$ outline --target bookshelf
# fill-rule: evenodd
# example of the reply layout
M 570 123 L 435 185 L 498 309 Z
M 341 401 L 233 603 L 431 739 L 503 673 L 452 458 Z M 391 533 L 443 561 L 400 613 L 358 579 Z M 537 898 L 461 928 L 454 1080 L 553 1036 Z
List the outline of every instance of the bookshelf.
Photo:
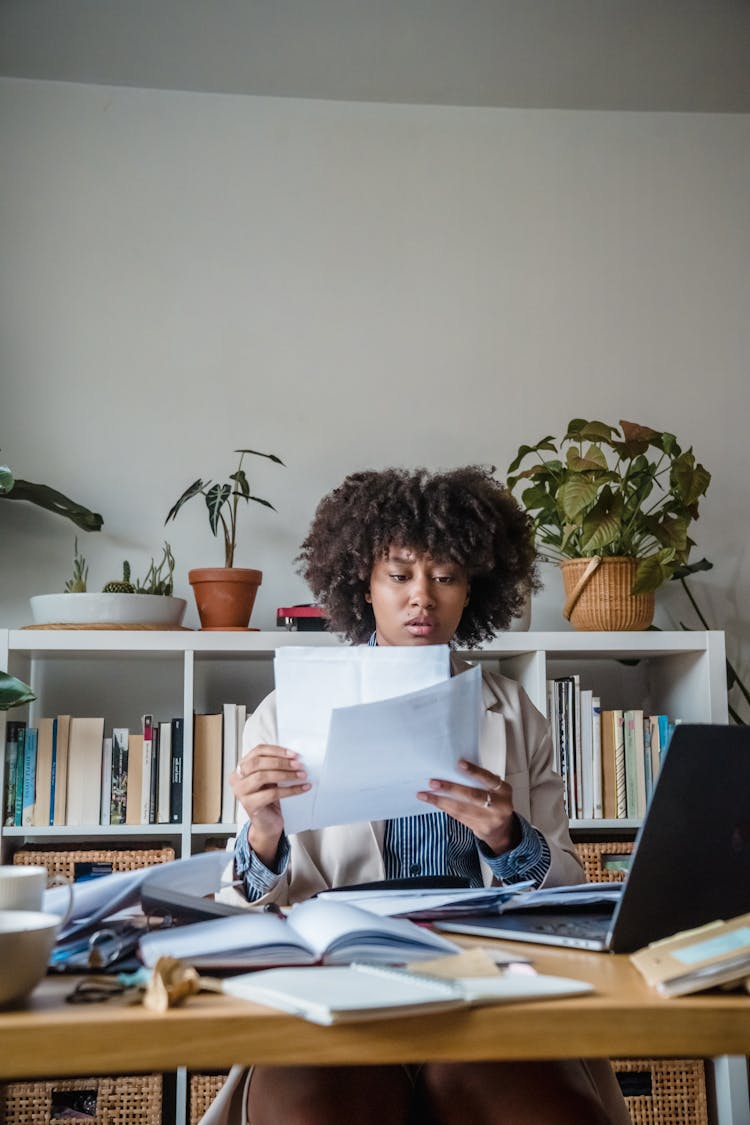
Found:
M 32 724 L 39 716 L 61 713 L 104 716 L 106 732 L 118 724 L 137 729 L 144 711 L 162 718 L 220 710 L 224 701 L 243 701 L 250 711 L 273 686 L 273 654 L 278 647 L 289 645 L 337 645 L 343 642 L 333 634 L 278 631 L 235 633 L 202 633 L 198 631 L 6 630 L 0 630 L 0 665 L 33 685 L 38 701 L 9 713 Z M 539 709 L 547 713 L 547 679 L 576 672 L 601 697 L 603 707 L 640 707 L 653 712 L 666 712 L 684 722 L 727 723 L 724 640 L 721 632 L 653 632 L 637 633 L 514 632 L 500 635 L 472 653 L 462 653 L 520 682 Z M 181 856 L 202 850 L 206 838 L 232 835 L 228 824 L 196 824 L 191 820 L 192 724 L 186 720 L 184 736 L 183 816 L 180 824 L 58 827 L 0 827 L 2 862 L 7 862 L 22 844 L 60 842 L 62 846 L 82 841 L 128 846 L 138 839 L 165 841 Z M 637 820 L 571 820 L 573 834 L 634 833 Z M 4 748 L 6 715 L 1 715 L 0 734 Z M 0 785 L 4 779 L 4 761 L 0 763 Z

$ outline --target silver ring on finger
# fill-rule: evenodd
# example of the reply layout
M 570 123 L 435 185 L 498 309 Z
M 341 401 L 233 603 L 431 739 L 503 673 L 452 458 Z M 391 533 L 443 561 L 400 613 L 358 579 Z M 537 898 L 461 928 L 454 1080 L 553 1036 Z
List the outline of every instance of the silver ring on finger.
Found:
M 489 809 L 492 804 L 492 796 L 491 792 L 487 792 L 485 798 L 483 805 L 484 809 Z

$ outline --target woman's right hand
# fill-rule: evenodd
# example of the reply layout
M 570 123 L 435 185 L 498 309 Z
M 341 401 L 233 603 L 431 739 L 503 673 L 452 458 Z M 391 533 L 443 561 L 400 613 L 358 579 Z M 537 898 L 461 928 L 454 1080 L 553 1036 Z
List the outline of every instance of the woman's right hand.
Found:
M 284 827 L 281 799 L 307 792 L 311 786 L 306 780 L 307 774 L 296 752 L 274 745 L 259 744 L 241 758 L 230 778 L 232 790 L 250 819 L 248 841 L 256 855 L 268 866 L 273 862 Z

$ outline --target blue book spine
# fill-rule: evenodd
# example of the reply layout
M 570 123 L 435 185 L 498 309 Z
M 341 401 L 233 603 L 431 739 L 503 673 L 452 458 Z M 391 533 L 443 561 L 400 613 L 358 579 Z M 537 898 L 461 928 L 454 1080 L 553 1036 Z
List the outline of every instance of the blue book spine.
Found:
M 668 744 L 670 736 L 669 723 L 668 715 L 659 714 L 658 717 L 658 722 L 660 745 L 660 760 L 663 760 Z
M 33 825 L 33 819 L 36 789 L 36 767 L 38 736 L 37 728 L 29 728 L 26 732 L 24 744 L 24 762 L 22 808 L 22 826 L 29 826 Z
M 58 721 L 54 718 L 53 725 L 52 748 L 51 766 L 50 797 L 49 825 L 54 825 L 55 786 L 56 778 L 56 762 L 57 740 Z
M 25 729 L 19 729 L 18 734 L 18 740 L 14 810 L 14 817 L 13 822 L 14 826 L 22 826 L 23 798 L 24 772 L 24 761 Z

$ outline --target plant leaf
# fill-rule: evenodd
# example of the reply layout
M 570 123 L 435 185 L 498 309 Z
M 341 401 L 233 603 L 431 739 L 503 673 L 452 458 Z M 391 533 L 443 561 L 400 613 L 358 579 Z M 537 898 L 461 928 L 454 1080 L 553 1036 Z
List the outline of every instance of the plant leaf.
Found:
M 596 505 L 587 514 L 583 523 L 581 541 L 581 550 L 584 554 L 595 553 L 615 542 L 620 534 L 623 509 L 623 500 L 619 494 L 613 494 L 609 488 L 604 488 Z
M 275 511 L 276 511 L 275 507 L 268 501 L 260 498 L 256 496 L 251 495 L 246 499 L 254 501 Z
M 620 420 L 620 426 L 626 443 L 635 443 L 655 444 L 661 440 L 662 434 L 647 426 L 642 425 L 623 420 Z
M 221 509 L 228 500 L 231 494 L 231 488 L 229 484 L 217 484 L 209 489 L 206 495 L 206 503 L 208 508 L 210 525 L 213 535 L 217 534 L 221 513 Z
M 608 465 L 603 451 L 599 447 L 591 445 L 581 457 L 576 448 L 571 446 L 567 451 L 566 462 L 569 469 L 575 472 L 583 472 L 608 471 Z
M 671 578 L 678 579 L 685 578 L 696 573 L 713 569 L 713 564 L 705 558 L 703 558 L 692 563 L 684 563 L 675 568 Z
M 283 466 L 284 464 L 283 460 L 274 454 L 268 453 L 263 453 L 258 451 L 247 449 L 238 449 L 233 452 L 243 454 L 248 454 L 263 457 Z
M 575 436 L 575 439 L 580 441 L 586 439 L 600 441 L 610 442 L 612 435 L 615 431 L 615 428 L 605 423 L 598 421 L 586 422 L 572 434 L 570 424 L 568 428 L 568 436 Z M 573 420 L 577 423 L 583 420 Z
M 182 494 L 170 510 L 165 520 L 165 525 L 170 519 L 174 519 L 179 510 L 185 502 L 194 496 L 202 492 L 209 482 L 203 482 L 200 478 L 191 484 Z
M 0 672 L 0 711 L 6 711 L 10 708 L 34 701 L 36 696 L 29 686 L 15 677 L 5 672 Z
M 250 494 L 249 484 L 244 470 L 241 469 L 230 475 L 230 479 L 234 481 L 238 487 L 238 492 L 243 498 L 248 499 Z
M 652 592 L 665 582 L 671 577 L 673 567 L 669 565 L 674 559 L 674 551 L 666 549 L 646 558 L 639 560 L 632 590 L 634 594 Z
M 543 450 L 557 453 L 557 447 L 554 443 L 554 439 L 550 434 L 542 439 L 535 445 L 521 445 L 516 456 L 506 470 L 506 475 L 514 473 L 518 468 L 523 460 L 528 454 Z
M 568 521 L 575 521 L 577 516 L 595 503 L 598 493 L 598 484 L 584 477 L 576 476 L 571 476 L 561 485 L 557 492 L 557 501 L 564 515 Z
M 16 479 L 12 491 L 0 494 L 0 500 L 18 500 L 27 501 L 69 519 L 77 526 L 86 531 L 99 531 L 103 524 L 102 516 L 89 510 L 58 491 L 46 485 Z

